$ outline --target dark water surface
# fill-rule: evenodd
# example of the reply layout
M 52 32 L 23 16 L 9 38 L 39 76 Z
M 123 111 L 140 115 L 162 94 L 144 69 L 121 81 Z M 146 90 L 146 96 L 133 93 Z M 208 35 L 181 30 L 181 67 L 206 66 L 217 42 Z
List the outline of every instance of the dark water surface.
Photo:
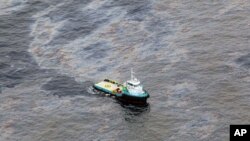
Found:
M 134 0 L 43 0 L 2 0 L 0 4 L 0 141 L 99 141 L 155 140 L 164 141 L 229 141 L 229 124 L 243 124 L 250 123 L 250 29 L 250 2 L 246 0 L 219 0 L 215 1 L 181 0 L 176 1 Z M 130 105 L 123 105 L 112 98 L 100 96 L 94 93 L 90 92 L 89 88 L 93 83 L 106 77 L 123 81 L 129 77 L 129 71 L 133 67 L 137 75 L 151 95 L 148 107 L 134 107 Z

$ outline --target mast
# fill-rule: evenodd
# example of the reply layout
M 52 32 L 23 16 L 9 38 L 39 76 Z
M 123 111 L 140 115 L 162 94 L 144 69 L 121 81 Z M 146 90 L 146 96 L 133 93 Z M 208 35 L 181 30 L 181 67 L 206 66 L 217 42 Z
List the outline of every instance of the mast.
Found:
M 138 79 L 133 75 L 135 74 L 132 67 L 131 70 L 131 80 L 134 81 L 138 81 Z
M 134 75 L 133 68 L 131 68 L 131 80 L 134 80 Z

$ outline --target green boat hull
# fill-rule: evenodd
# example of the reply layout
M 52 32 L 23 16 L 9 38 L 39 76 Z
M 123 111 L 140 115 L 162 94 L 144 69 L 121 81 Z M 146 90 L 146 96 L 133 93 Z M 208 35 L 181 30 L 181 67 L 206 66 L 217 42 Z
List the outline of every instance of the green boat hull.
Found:
M 96 85 L 94 85 L 94 88 L 99 91 L 103 92 L 107 94 L 111 94 L 109 95 L 114 96 L 119 100 L 123 102 L 134 104 L 143 104 L 147 103 L 147 99 L 150 97 L 148 93 L 145 90 L 145 93 L 140 95 L 134 95 L 130 94 L 127 90 L 123 90 L 122 93 L 117 93 L 110 91 L 109 90 L 102 87 L 100 87 Z
M 127 93 L 124 93 L 118 96 L 116 96 L 117 99 L 123 102 L 134 104 L 143 104 L 143 105 L 147 103 L 147 99 L 149 98 L 149 94 L 147 94 L 144 96 L 137 96 L 131 95 Z

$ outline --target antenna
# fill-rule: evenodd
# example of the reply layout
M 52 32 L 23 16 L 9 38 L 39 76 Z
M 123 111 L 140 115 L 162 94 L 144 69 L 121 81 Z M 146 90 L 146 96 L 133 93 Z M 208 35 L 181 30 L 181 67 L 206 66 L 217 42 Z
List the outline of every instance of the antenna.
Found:
M 134 78 L 134 75 L 133 68 L 131 68 L 131 80 L 135 79 Z
M 138 81 L 136 77 L 133 75 L 135 74 L 133 70 L 133 68 L 131 68 L 131 80 L 136 81 Z

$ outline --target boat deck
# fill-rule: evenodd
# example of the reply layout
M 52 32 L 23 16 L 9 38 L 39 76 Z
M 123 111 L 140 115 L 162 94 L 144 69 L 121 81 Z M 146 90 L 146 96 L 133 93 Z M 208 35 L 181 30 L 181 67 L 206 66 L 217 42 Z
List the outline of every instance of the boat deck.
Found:
M 109 91 L 111 93 L 115 93 L 117 88 L 123 89 L 122 88 L 122 86 L 117 86 L 119 85 L 109 82 L 104 81 L 100 82 L 96 84 L 95 83 L 95 87 L 98 87 L 105 90 L 105 91 Z

